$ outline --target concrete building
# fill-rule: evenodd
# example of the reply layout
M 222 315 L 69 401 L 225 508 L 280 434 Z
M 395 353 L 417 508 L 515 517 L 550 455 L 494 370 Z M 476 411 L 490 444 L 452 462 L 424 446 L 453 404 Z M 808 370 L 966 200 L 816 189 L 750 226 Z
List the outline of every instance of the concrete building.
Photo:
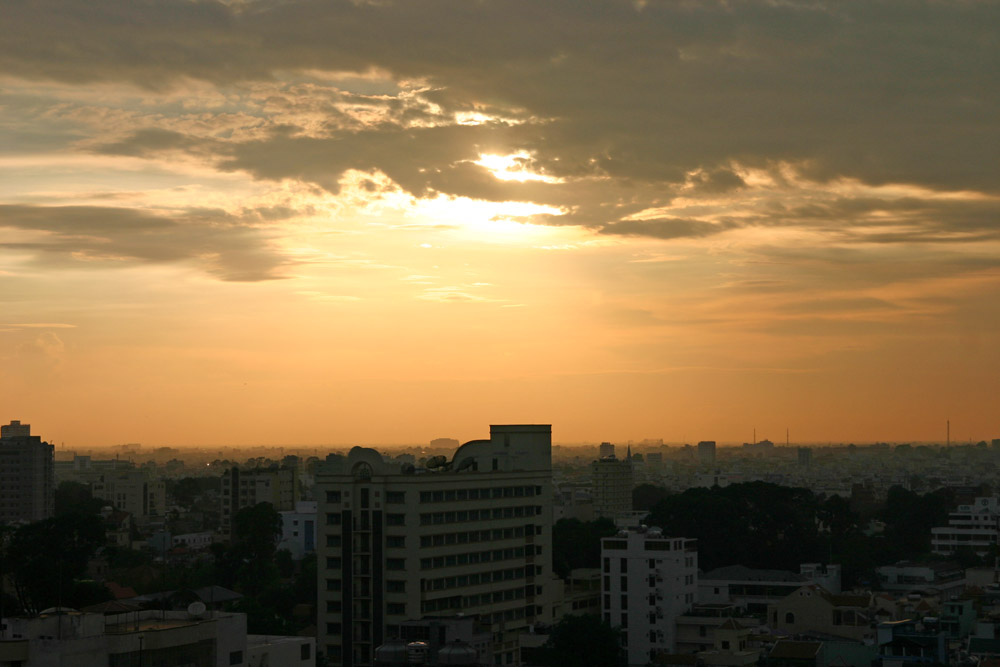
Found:
M 44 614 L 34 618 L 4 618 L 0 646 L 0 665 L 23 665 L 27 667 L 58 667 L 64 665 L 107 665 L 114 667 L 133 665 L 188 665 L 203 667 L 255 666 L 265 664 L 295 667 L 315 664 L 315 641 L 311 638 L 246 636 L 246 614 L 207 611 L 202 607 L 189 611 L 124 611 L 120 613 L 90 613 L 75 611 Z
M 54 446 L 30 434 L 30 425 L 14 420 L 7 425 L 0 426 L 0 523 L 33 522 L 52 517 L 54 510 Z
M 960 550 L 969 550 L 981 556 L 987 554 L 998 542 L 1000 515 L 1000 497 L 978 497 L 972 505 L 959 505 L 956 511 L 949 513 L 949 526 L 932 528 L 932 552 L 941 555 L 951 555 Z
M 117 509 L 128 512 L 137 520 L 152 517 L 164 516 L 166 512 L 166 491 L 165 482 L 161 479 L 153 479 L 146 470 L 121 470 L 100 475 L 97 481 L 91 482 L 91 492 L 93 497 L 105 500 Z
M 549 593 L 542 585 L 551 576 L 551 427 L 547 425 L 491 426 L 489 439 L 469 441 L 458 448 L 450 460 L 443 456 L 432 457 L 425 468 L 385 461 L 375 449 L 354 447 L 347 456 L 331 456 L 316 476 L 322 530 L 317 549 L 320 582 L 318 641 L 331 664 L 352 667 L 373 664 L 375 648 L 400 635 L 405 621 L 458 613 L 479 618 L 492 634 L 494 664 L 514 664 L 518 659 L 518 635 L 536 620 L 550 617 Z
M 658 528 L 619 531 L 618 536 L 601 539 L 602 573 L 602 617 L 613 626 L 621 628 L 629 665 L 645 665 L 654 661 L 658 655 L 674 653 L 676 649 L 675 623 L 677 618 L 686 613 L 696 600 L 698 570 L 696 540 L 683 538 L 664 537 Z
M 767 616 L 770 629 L 791 635 L 817 633 L 863 642 L 872 640 L 873 601 L 871 595 L 832 594 L 814 583 L 802 587 L 769 607 Z
M 625 459 L 618 459 L 613 456 L 601 458 L 591 464 L 594 511 L 595 516 L 613 519 L 627 515 L 632 512 L 632 491 L 634 480 L 630 449 Z
M 945 561 L 921 563 L 909 561 L 900 561 L 893 565 L 878 567 L 877 571 L 882 589 L 898 594 L 920 592 L 940 596 L 944 601 L 962 593 L 965 587 L 965 572 L 958 563 Z
M 224 533 L 231 533 L 233 516 L 242 508 L 251 507 L 263 502 L 270 503 L 278 512 L 294 510 L 299 497 L 296 470 L 284 468 L 242 470 L 236 466 L 223 472 L 221 487 L 221 528 Z
M 599 458 L 603 459 L 609 457 L 615 457 L 615 445 L 609 442 L 602 442 L 599 447 Z
M 697 450 L 699 463 L 705 465 L 713 465 L 716 460 L 716 441 L 702 441 L 698 443 Z
M 286 511 L 280 512 L 282 519 L 282 536 L 277 548 L 287 550 L 292 554 L 293 560 L 300 560 L 310 553 L 315 552 L 317 537 L 317 501 L 301 501 L 296 503 L 294 511 Z

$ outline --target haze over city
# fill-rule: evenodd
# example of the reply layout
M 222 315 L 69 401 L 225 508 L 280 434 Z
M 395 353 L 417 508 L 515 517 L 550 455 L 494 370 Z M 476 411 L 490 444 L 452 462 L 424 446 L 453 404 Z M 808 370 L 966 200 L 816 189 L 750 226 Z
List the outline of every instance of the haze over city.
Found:
M 136 442 L 149 446 L 384 444 L 479 438 L 484 424 L 551 423 L 556 443 L 642 440 L 744 442 L 758 436 L 797 442 L 945 441 L 948 419 L 953 441 L 991 440 L 1000 433 L 1000 182 L 996 28 L 1000 20 L 995 2 L 466 2 L 60 2 L 4 2 L 0 46 L 0 407 L 70 448 Z

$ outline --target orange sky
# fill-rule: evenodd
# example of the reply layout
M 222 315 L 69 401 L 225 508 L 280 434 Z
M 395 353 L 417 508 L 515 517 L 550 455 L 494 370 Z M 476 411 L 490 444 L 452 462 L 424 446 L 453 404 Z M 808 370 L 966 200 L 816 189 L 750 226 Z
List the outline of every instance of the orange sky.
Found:
M 804 441 L 944 440 L 947 418 L 955 440 L 1000 438 L 1000 93 L 996 3 L 885 2 L 771 3 L 594 2 L 583 13 L 576 2 L 117 2 L 4 2 L 8 36 L 0 48 L 0 419 L 29 421 L 37 434 L 69 447 L 139 441 L 147 445 L 389 443 L 482 437 L 491 423 L 552 423 L 555 441 L 639 440 L 743 442 L 753 436 Z

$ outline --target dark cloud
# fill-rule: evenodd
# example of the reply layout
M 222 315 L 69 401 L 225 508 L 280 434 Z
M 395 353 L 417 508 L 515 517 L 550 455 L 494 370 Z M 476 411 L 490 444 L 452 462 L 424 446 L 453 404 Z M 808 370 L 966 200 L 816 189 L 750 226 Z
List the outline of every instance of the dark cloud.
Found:
M 266 233 L 225 212 L 208 209 L 192 209 L 171 214 L 157 214 L 126 208 L 87 206 L 48 206 L 0 205 L 0 228 L 46 232 L 41 240 L 0 243 L 0 248 L 29 251 L 35 255 L 35 261 L 48 265 L 84 265 L 89 262 L 98 265 L 148 263 L 191 263 L 224 280 L 239 281 L 258 281 L 279 278 L 281 267 L 288 263 L 269 246 Z M 247 217 L 272 215 L 273 211 L 265 209 L 261 211 L 247 211 Z
M 710 236 L 737 227 L 736 223 L 728 221 L 716 223 L 693 219 L 675 218 L 663 218 L 648 220 L 628 220 L 606 225 L 598 231 L 602 234 L 633 236 L 642 236 L 661 239 L 694 238 Z
M 346 1 L 217 3 L 58 0 L 7 0 L 4 12 L 6 37 L 0 44 L 0 71 L 25 78 L 44 77 L 73 82 L 126 81 L 157 89 L 191 77 L 220 84 L 271 78 L 287 70 L 367 71 L 373 68 L 433 83 L 435 102 L 454 111 L 478 103 L 553 120 L 553 126 L 533 144 L 552 173 L 567 176 L 599 169 L 616 178 L 679 181 L 686 172 L 736 159 L 746 162 L 782 160 L 805 161 L 814 179 L 854 176 L 871 183 L 918 182 L 932 187 L 998 190 L 995 158 L 1000 134 L 995 119 L 1000 93 L 995 78 L 1000 58 L 994 27 L 1000 23 L 1000 5 L 994 2 L 934 2 L 846 0 L 803 3 L 745 2 L 588 2 L 584 9 L 575 0 L 468 3 L 464 0 L 360 3 Z

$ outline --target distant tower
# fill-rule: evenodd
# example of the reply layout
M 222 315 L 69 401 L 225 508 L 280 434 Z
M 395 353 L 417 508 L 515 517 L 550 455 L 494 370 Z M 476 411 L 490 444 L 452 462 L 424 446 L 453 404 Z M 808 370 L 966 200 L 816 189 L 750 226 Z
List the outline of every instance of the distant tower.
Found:
M 710 465 L 715 463 L 716 457 L 716 441 L 702 441 L 698 443 L 698 457 L 699 463 Z
M 599 458 L 611 457 L 615 457 L 615 445 L 609 442 L 602 442 L 599 447 Z

